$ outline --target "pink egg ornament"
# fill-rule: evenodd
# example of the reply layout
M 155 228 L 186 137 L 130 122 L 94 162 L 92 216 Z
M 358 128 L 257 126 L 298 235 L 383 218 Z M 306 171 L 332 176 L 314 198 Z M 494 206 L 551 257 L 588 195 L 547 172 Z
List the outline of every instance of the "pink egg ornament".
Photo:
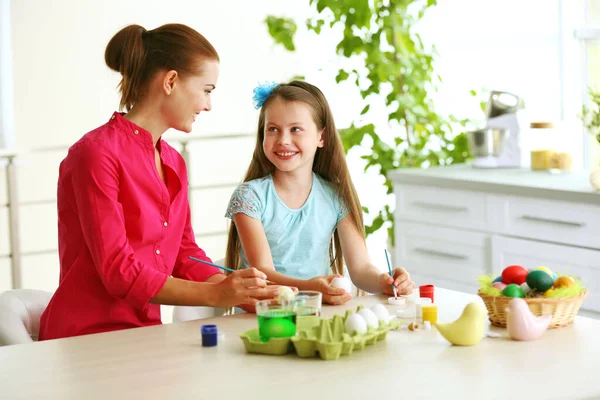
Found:
M 498 289 L 502 291 L 507 285 L 505 283 L 501 282 L 496 282 L 492 284 L 493 287 Z

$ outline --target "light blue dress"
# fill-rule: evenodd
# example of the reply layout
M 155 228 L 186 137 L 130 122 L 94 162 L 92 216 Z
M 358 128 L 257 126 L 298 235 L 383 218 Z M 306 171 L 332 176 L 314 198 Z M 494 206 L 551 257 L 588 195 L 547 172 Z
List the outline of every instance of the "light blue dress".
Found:
M 269 244 L 276 271 L 291 277 L 302 279 L 308 279 L 318 276 L 331 274 L 329 255 L 329 246 L 331 238 L 338 223 L 348 212 L 346 207 L 330 183 L 313 173 L 313 182 L 311 191 L 307 200 L 303 206 L 297 209 L 290 209 L 277 195 L 271 175 L 242 184 L 233 192 L 225 217 L 232 219 L 235 213 L 244 213 L 250 217 L 261 221 Z M 242 268 L 248 267 L 248 261 L 242 248 L 241 252 Z

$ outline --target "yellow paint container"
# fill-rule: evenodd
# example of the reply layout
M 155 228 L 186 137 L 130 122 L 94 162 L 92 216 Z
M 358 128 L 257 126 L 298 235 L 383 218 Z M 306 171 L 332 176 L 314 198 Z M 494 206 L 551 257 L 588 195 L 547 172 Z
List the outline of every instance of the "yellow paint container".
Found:
M 422 320 L 423 322 L 428 321 L 432 324 L 433 324 L 437 323 L 438 315 L 438 309 L 437 304 L 423 304 L 421 307 L 422 316 Z

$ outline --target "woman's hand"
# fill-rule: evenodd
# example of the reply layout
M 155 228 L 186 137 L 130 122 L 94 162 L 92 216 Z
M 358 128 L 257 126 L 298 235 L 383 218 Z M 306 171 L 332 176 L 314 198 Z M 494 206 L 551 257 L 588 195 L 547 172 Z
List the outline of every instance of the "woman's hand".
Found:
M 408 272 L 403 268 L 397 268 L 392 271 L 394 278 L 393 278 L 387 273 L 382 273 L 379 277 L 379 285 L 383 293 L 389 295 L 394 295 L 392 284 L 396 285 L 397 295 L 407 295 L 412 293 L 412 289 L 416 287 L 415 283 L 411 280 Z
M 278 294 L 279 286 L 267 286 L 265 274 L 254 268 L 248 268 L 233 272 L 225 279 L 214 285 L 214 306 L 224 308 L 241 305 L 253 307 L 258 300 L 274 298 Z
M 267 287 L 270 289 L 272 288 L 277 289 L 274 295 L 271 293 L 268 294 L 268 297 L 255 297 L 256 300 L 270 300 L 278 297 L 280 293 L 279 292 L 279 288 L 284 287 L 291 289 L 294 294 L 294 295 L 298 293 L 298 289 L 294 287 L 290 287 L 278 285 L 271 285 Z M 256 309 L 255 304 L 241 304 L 236 307 L 238 307 L 249 313 L 256 313 Z
M 321 292 L 323 296 L 323 302 L 328 304 L 335 305 L 340 305 L 345 303 L 352 299 L 351 294 L 346 292 L 344 289 L 332 287 L 330 282 L 335 278 L 340 276 L 338 275 L 330 275 L 326 276 L 321 276 L 313 278 L 308 281 L 310 290 L 313 290 Z

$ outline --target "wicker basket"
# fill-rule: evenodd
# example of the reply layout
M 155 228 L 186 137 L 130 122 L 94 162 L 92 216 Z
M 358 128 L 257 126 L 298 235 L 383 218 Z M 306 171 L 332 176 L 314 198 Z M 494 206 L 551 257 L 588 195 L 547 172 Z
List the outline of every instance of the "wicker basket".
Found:
M 571 297 L 557 298 L 525 298 L 532 313 L 539 316 L 547 314 L 552 314 L 552 320 L 549 328 L 557 328 L 566 326 L 572 323 L 579 310 L 583 300 L 587 297 L 588 291 L 584 290 L 580 295 Z M 500 327 L 506 327 L 506 310 L 512 298 L 504 296 L 492 296 L 483 294 L 479 292 L 478 294 L 483 300 L 487 308 L 491 324 Z

